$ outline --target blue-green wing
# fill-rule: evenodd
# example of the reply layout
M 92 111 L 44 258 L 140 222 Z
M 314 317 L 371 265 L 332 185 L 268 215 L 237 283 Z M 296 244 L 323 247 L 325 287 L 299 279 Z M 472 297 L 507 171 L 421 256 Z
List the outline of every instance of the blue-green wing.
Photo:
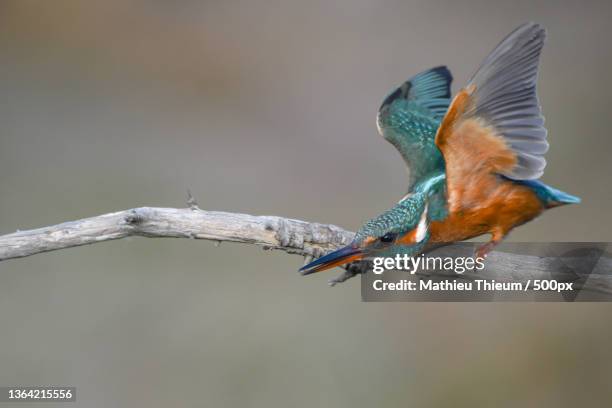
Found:
M 377 124 L 379 131 L 383 137 L 397 148 L 409 168 L 409 177 L 408 191 L 410 192 L 416 183 L 424 182 L 429 178 L 445 170 L 444 158 L 435 144 L 435 138 L 437 130 L 446 112 L 451 101 L 451 89 L 452 75 L 446 67 L 440 66 L 420 73 L 405 82 L 385 99 L 379 110 L 377 118 Z M 430 196 L 430 219 L 443 219 L 446 215 L 446 195 L 443 190 Z
M 379 131 L 383 137 L 397 148 L 410 170 L 410 179 L 409 188 L 433 171 L 444 168 L 444 161 L 434 142 L 436 131 L 450 104 L 452 75 L 446 67 L 440 66 L 420 73 L 405 82 L 385 99 L 378 112 L 377 123 Z

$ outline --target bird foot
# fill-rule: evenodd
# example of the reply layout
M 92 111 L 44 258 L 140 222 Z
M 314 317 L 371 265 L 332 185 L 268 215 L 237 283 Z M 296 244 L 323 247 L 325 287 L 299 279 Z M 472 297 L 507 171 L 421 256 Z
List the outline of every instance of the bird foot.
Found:
M 486 259 L 486 258 L 490 252 L 494 249 L 497 244 L 498 243 L 494 241 L 490 241 L 477 247 L 475 250 L 474 254 L 475 258 L 479 258 Z
M 336 284 L 344 282 L 349 279 L 357 275 L 358 273 L 353 271 L 351 268 L 347 268 L 343 273 L 336 277 L 329 280 L 328 283 L 331 287 L 335 286 Z
M 327 282 L 332 287 L 339 283 L 345 282 L 347 280 L 353 277 L 367 272 L 370 268 L 370 263 L 366 261 L 359 261 L 348 264 L 344 267 L 345 271 L 337 277 L 332 279 Z

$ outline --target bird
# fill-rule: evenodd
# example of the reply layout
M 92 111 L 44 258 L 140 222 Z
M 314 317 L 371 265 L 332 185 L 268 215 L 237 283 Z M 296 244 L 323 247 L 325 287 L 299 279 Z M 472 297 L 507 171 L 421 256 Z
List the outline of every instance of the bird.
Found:
M 534 219 L 547 209 L 581 202 L 580 198 L 550 187 L 540 180 L 546 165 L 545 154 L 549 147 L 542 111 L 537 93 L 537 80 L 540 56 L 546 37 L 546 31 L 540 24 L 528 22 L 515 29 L 486 57 L 467 84 L 451 100 L 451 84 L 454 79 L 446 66 L 438 66 L 415 75 L 386 97 L 378 110 L 377 125 L 379 133 L 398 150 L 409 169 L 408 193 L 390 209 L 366 222 L 357 232 L 349 245 L 325 255 L 302 267 L 299 272 L 306 275 L 369 258 L 406 254 L 416 256 L 430 248 L 489 234 L 490 240 L 475 249 L 475 257 L 484 258 L 516 227 Z

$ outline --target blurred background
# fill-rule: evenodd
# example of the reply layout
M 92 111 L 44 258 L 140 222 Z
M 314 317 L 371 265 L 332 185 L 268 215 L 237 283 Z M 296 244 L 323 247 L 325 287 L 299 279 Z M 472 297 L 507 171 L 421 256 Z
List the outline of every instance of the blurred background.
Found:
M 336 224 L 352 230 L 402 197 L 406 184 L 405 170 L 399 154 L 376 133 L 375 114 L 384 96 L 412 74 L 441 63 L 450 66 L 458 89 L 497 42 L 523 21 L 539 21 L 550 30 L 543 56 L 539 87 L 551 143 L 544 182 L 583 198 L 583 204 L 556 209 L 512 233 L 514 241 L 610 241 L 611 149 L 609 127 L 612 3 L 603 1 L 443 1 L 357 0 L 296 2 L 275 0 L 175 1 L 0 1 L 0 234 L 140 206 L 185 207 L 188 187 L 204 209 L 276 215 Z M 301 278 L 296 271 L 303 259 L 250 246 L 193 241 L 133 238 L 0 263 L 0 385 L 77 385 L 77 407 L 250 406 L 419 407 L 519 407 L 609 406 L 612 393 L 609 384 L 612 306 L 604 304 L 361 304 L 358 278 L 331 289 L 325 282 L 338 271 Z

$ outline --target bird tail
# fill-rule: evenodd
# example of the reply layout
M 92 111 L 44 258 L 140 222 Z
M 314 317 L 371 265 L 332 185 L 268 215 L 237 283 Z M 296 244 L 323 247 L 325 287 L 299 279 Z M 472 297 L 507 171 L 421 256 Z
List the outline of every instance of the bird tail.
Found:
M 522 180 L 520 181 L 512 180 L 516 183 L 525 185 L 534 191 L 547 208 L 550 208 L 570 204 L 576 204 L 581 202 L 581 198 L 567 193 L 549 186 L 538 180 Z
M 550 207 L 569 204 L 576 204 L 581 202 L 581 198 L 559 190 L 549 186 L 546 186 L 551 194 L 552 198 L 548 203 Z

